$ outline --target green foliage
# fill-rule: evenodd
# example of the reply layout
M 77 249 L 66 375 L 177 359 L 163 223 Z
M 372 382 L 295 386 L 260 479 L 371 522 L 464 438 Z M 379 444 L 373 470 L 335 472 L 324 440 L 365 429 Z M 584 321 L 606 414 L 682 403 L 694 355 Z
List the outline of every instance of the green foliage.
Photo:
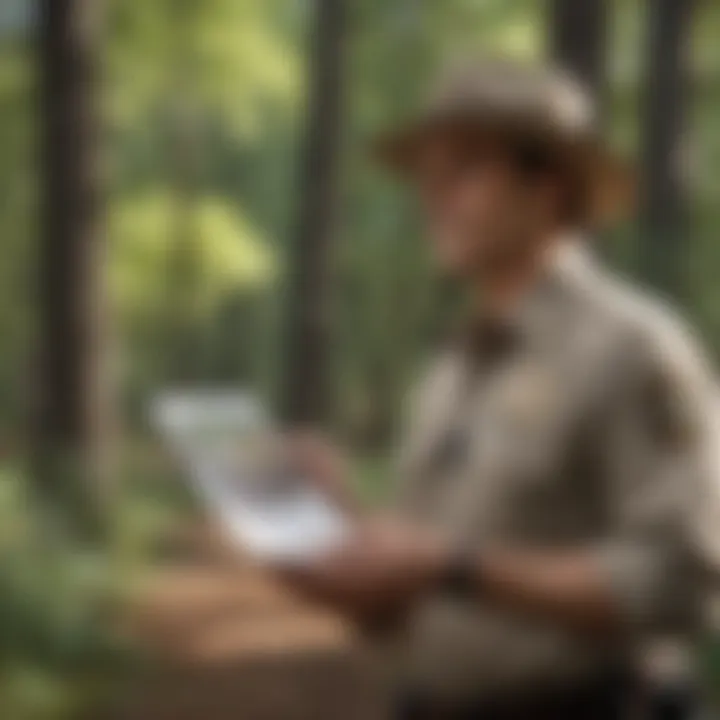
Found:
M 121 310 L 135 315 L 145 313 L 155 316 L 154 310 L 166 303 L 167 275 L 172 269 L 172 259 L 187 229 L 192 229 L 189 239 L 191 246 L 190 277 L 185 277 L 180 302 L 185 311 L 204 317 L 215 309 L 224 296 L 237 290 L 262 288 L 272 279 L 275 265 L 271 251 L 267 244 L 238 212 L 220 198 L 206 197 L 194 199 L 191 207 L 180 208 L 169 192 L 161 190 L 122 200 L 114 207 L 110 223 L 110 235 L 113 254 L 110 266 L 115 294 Z
M 157 386 L 178 381 L 212 381 L 222 367 L 222 376 L 235 380 L 268 365 L 265 353 L 272 332 L 270 328 L 249 347 L 237 348 L 223 336 L 265 323 L 268 293 L 279 264 L 271 236 L 281 227 L 288 165 L 287 140 L 301 88 L 295 36 L 297 15 L 284 0 L 153 0 L 113 0 L 110 7 L 106 95 L 108 122 L 113 132 L 110 208 L 111 284 L 123 321 L 124 392 L 140 405 Z
M 28 360 L 28 344 L 32 334 L 32 309 L 33 289 L 30 276 L 35 247 L 34 239 L 36 208 L 37 179 L 34 157 L 35 121 L 33 87 L 34 78 L 29 53 L 22 45 L 8 42 L 0 45 L 0 163 L 0 278 L 0 435 L 17 435 L 16 423 L 24 408 L 26 383 L 25 376 Z
M 206 116 L 217 118 L 228 128 L 242 137 L 259 130 L 265 102 L 285 110 L 297 96 L 297 60 L 277 30 L 276 18 L 281 6 L 276 0 L 205 0 L 201 3 L 184 0 L 116 0 L 111 5 L 110 21 L 112 32 L 109 48 L 110 88 L 110 111 L 115 122 L 131 126 L 164 107 L 198 107 Z
M 80 713 L 107 698 L 129 658 L 126 646 L 117 634 L 117 612 L 127 577 L 120 577 L 108 549 L 88 547 L 52 533 L 50 518 L 31 497 L 22 474 L 6 467 L 0 473 L 0 716 L 9 720 L 37 720 L 78 717 Z

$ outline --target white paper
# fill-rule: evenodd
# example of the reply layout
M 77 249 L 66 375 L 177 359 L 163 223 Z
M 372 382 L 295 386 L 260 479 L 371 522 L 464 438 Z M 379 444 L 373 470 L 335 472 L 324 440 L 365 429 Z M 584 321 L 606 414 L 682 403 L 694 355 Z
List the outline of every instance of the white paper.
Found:
M 343 540 L 349 529 L 345 518 L 320 491 L 303 478 L 277 472 L 277 468 L 270 468 L 272 451 L 263 446 L 273 437 L 272 429 L 260 406 L 246 395 L 234 391 L 167 393 L 157 399 L 153 407 L 153 421 L 180 460 L 195 492 L 221 523 L 232 540 L 260 560 L 272 564 L 306 562 L 329 551 Z

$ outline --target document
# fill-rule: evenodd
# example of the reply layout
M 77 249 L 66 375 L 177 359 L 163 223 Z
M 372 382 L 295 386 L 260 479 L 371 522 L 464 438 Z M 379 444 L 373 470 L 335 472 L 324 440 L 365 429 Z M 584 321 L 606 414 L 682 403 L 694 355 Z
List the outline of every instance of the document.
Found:
M 152 421 L 179 462 L 192 488 L 213 517 L 217 519 L 233 542 L 260 561 L 272 565 L 300 564 L 310 562 L 342 543 L 350 531 L 350 524 L 339 509 L 309 480 L 293 470 L 285 455 L 282 439 L 275 431 L 260 405 L 251 396 L 238 392 L 218 390 L 166 393 L 155 399 L 152 410 Z

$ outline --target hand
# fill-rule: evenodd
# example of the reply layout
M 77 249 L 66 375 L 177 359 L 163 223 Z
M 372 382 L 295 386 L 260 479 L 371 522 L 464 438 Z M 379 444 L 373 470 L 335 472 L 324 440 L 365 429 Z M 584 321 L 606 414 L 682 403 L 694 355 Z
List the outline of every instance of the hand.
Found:
M 287 450 L 290 462 L 294 467 L 339 504 L 344 509 L 355 513 L 358 505 L 353 495 L 350 485 L 350 473 L 349 464 L 345 455 L 341 450 L 323 435 L 310 431 L 298 431 L 287 435 Z
M 288 568 L 280 576 L 290 588 L 310 599 L 328 606 L 355 619 L 361 620 L 403 612 L 424 593 L 432 589 L 442 576 L 449 557 L 445 544 L 432 533 L 393 521 L 369 523 L 353 536 L 352 540 L 338 550 L 308 566 Z

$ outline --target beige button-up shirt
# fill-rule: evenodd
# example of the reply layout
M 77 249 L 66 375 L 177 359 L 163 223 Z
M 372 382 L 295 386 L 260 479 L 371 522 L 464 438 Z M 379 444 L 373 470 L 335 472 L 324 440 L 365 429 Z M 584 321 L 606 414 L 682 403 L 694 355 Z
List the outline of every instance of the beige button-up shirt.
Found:
M 620 640 L 598 641 L 553 624 L 522 617 L 479 603 L 464 603 L 440 596 L 427 598 L 411 617 L 400 644 L 400 668 L 409 681 L 455 698 L 528 690 L 539 685 L 570 683 L 640 649 L 648 637 L 687 631 L 698 623 L 714 572 L 720 565 L 720 483 L 716 444 L 713 377 L 691 336 L 669 309 L 635 292 L 595 263 L 580 243 L 567 243 L 555 254 L 543 275 L 509 319 L 510 340 L 484 361 L 461 345 L 447 351 L 434 364 L 415 395 L 404 449 L 398 501 L 400 511 L 449 535 L 462 547 L 508 544 L 541 548 L 582 548 L 594 552 L 627 618 L 627 631 Z

